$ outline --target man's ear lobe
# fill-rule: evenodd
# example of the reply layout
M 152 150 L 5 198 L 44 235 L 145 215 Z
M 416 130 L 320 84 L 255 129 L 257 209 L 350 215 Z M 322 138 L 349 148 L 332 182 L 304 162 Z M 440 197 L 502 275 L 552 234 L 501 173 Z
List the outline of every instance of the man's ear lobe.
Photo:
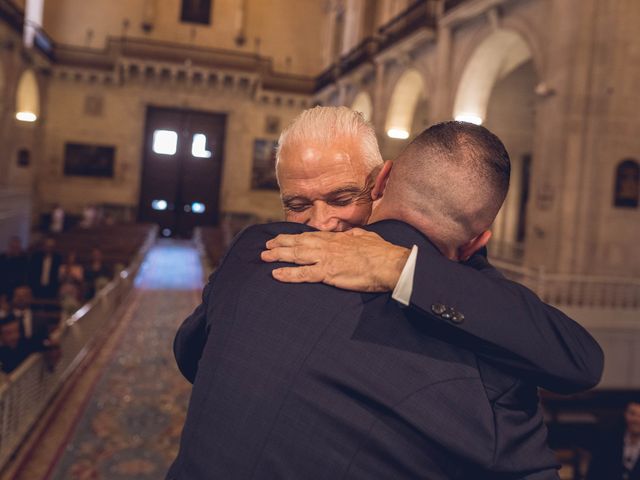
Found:
M 485 246 L 491 238 L 492 234 L 490 230 L 486 230 L 468 242 L 460 247 L 459 246 L 458 253 L 458 258 L 460 261 L 464 261 L 468 259 L 476 252 Z
M 387 160 L 383 165 L 375 179 L 374 185 L 371 191 L 371 196 L 374 201 L 382 197 L 392 168 L 393 162 L 392 160 Z

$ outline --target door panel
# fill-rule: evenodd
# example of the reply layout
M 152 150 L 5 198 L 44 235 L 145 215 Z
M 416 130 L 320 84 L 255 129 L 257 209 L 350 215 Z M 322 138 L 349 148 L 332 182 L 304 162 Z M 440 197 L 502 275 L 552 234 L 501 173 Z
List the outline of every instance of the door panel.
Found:
M 189 238 L 194 227 L 200 225 L 214 225 L 218 222 L 219 206 L 219 192 L 223 160 L 223 149 L 226 116 L 203 112 L 149 107 L 147 111 L 144 157 L 139 209 L 139 221 L 159 223 L 164 236 L 175 235 Z

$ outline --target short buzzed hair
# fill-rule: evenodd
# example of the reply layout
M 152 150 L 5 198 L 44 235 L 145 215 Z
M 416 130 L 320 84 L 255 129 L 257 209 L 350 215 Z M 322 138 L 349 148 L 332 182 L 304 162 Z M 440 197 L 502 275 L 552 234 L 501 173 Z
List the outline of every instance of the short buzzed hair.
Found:
M 456 247 L 464 244 L 486 230 L 493 222 L 507 194 L 510 174 L 510 161 L 508 153 L 499 138 L 484 127 L 464 122 L 450 121 L 433 125 L 415 138 L 395 160 L 385 195 L 391 196 L 392 201 L 434 223 L 441 238 L 434 239 Z
M 343 106 L 337 107 L 316 106 L 302 112 L 283 130 L 279 138 L 276 154 L 276 171 L 280 162 L 282 150 L 288 146 L 305 144 L 322 145 L 330 144 L 339 139 L 353 139 L 360 147 L 364 164 L 368 172 L 380 167 L 383 163 L 374 129 L 361 113 Z

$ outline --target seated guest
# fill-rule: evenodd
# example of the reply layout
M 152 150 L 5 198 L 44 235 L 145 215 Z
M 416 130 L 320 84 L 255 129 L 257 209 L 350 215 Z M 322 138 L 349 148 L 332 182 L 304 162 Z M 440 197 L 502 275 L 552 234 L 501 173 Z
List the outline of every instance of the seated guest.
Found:
M 10 312 L 15 319 L 19 322 L 21 334 L 26 339 L 34 339 L 41 341 L 48 338 L 50 329 L 57 327 L 57 323 L 50 328 L 50 322 L 47 317 L 38 312 L 36 312 L 32 309 L 33 295 L 30 287 L 26 285 L 21 285 L 15 289 L 12 301 Z
M 92 228 L 96 225 L 97 217 L 97 208 L 93 205 L 88 205 L 84 207 L 82 215 L 82 219 L 79 226 L 84 229 L 88 229 Z
M 56 204 L 52 212 L 51 217 L 50 231 L 53 233 L 61 233 L 64 229 L 65 215 L 65 211 L 60 205 Z
M 53 369 L 61 356 L 58 342 L 47 338 L 26 338 L 21 331 L 20 321 L 12 313 L 7 316 L 0 319 L 0 367 L 3 372 L 8 374 L 12 372 L 25 360 L 33 353 L 39 352 L 43 352 L 45 361 L 49 369 Z
M 29 283 L 35 296 L 39 298 L 53 299 L 57 296 L 59 284 L 59 270 L 61 262 L 61 258 L 59 254 L 55 252 L 56 244 L 54 238 L 47 238 L 44 243 L 42 250 L 33 255 L 29 264 Z
M 35 343 L 24 338 L 21 334 L 19 320 L 11 314 L 6 317 L 0 319 L 0 362 L 2 371 L 6 373 L 10 373 L 18 367 L 34 350 Z
M 0 291 L 0 295 L 4 294 L 10 298 L 14 288 L 27 282 L 28 262 L 28 258 L 26 252 L 22 249 L 21 240 L 19 236 L 14 236 L 10 239 L 6 253 L 0 256 Z
M 34 351 L 43 351 L 45 361 L 51 370 L 61 357 L 60 347 L 58 342 L 59 330 L 59 319 L 55 317 L 51 317 L 39 312 L 35 311 L 31 308 L 33 297 L 30 287 L 24 285 L 16 288 L 11 306 L 9 310 L 11 314 L 19 320 L 21 335 L 25 340 L 31 342 L 34 346 Z
M 110 268 L 103 263 L 103 258 L 101 250 L 97 248 L 93 248 L 91 252 L 91 259 L 90 263 L 84 272 L 84 276 L 86 291 L 85 299 L 89 299 L 92 298 L 98 290 L 107 284 L 112 278 L 112 273 Z
M 59 280 L 60 284 L 59 295 L 62 305 L 63 310 L 68 314 L 75 312 L 81 305 L 83 297 L 83 287 L 84 269 L 76 260 L 76 253 L 72 250 L 68 255 L 65 263 L 60 267 Z
M 586 480 L 640 480 L 640 396 L 634 401 L 630 402 L 625 409 L 623 425 L 600 436 L 599 440 L 592 452 L 592 458 Z

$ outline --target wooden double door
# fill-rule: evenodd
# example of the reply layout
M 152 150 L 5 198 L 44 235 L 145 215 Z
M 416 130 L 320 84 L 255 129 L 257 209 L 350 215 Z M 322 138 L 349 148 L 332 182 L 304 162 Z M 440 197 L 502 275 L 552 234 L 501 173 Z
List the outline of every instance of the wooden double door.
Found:
M 219 196 L 223 163 L 226 116 L 222 114 L 188 110 L 148 107 L 146 119 L 143 167 L 138 214 L 139 221 L 157 223 L 163 236 L 191 237 L 194 226 L 217 225 L 219 215 Z

